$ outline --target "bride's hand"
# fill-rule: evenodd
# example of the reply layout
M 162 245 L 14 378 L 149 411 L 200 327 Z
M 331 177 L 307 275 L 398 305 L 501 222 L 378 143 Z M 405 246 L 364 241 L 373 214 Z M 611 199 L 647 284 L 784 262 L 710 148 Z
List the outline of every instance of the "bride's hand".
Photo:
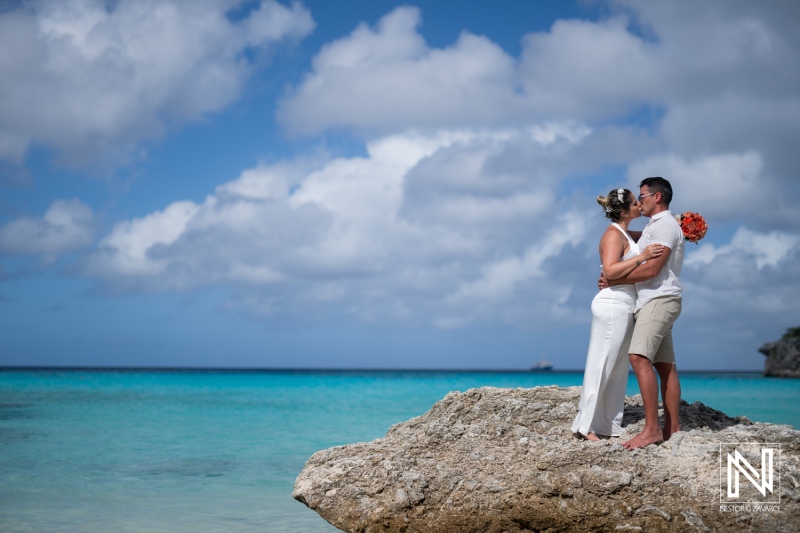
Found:
M 644 256 L 644 260 L 648 260 L 660 256 L 664 250 L 664 246 L 660 244 L 650 244 L 643 250 L 642 255 Z

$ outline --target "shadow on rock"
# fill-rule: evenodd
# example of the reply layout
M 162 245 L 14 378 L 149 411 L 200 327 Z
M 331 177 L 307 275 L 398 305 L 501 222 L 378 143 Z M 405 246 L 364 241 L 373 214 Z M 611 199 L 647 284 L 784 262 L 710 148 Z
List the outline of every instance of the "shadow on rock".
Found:
M 690 404 L 681 399 L 679 415 L 682 432 L 694 429 L 704 429 L 714 431 L 720 431 L 738 424 L 749 425 L 753 423 L 743 416 L 733 418 L 718 410 L 712 408 L 698 401 Z M 644 411 L 640 395 L 626 397 L 625 407 L 622 426 L 634 431 L 644 424 Z M 659 411 L 659 422 L 663 427 L 663 409 L 660 404 Z

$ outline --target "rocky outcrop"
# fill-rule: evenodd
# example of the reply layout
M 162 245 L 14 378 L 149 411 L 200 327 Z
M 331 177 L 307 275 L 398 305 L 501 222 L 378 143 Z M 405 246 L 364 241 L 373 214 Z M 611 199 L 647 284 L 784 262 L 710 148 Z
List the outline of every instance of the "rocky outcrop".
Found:
M 765 363 L 764 375 L 778 377 L 791 377 L 796 378 L 800 377 L 800 337 L 788 338 L 778 341 L 765 344 L 758 350 L 767 357 Z
M 311 457 L 296 481 L 293 495 L 339 529 L 350 532 L 475 532 L 570 531 L 800 531 L 800 433 L 789 426 L 753 423 L 744 418 L 733 418 L 699 403 L 681 405 L 681 429 L 667 442 L 632 451 L 625 450 L 616 438 L 595 443 L 577 439 L 568 429 L 577 410 L 580 387 L 562 389 L 554 386 L 529 389 L 482 388 L 448 394 L 423 415 L 392 427 L 383 439 L 322 450 Z M 779 506 L 721 506 L 721 447 L 732 443 L 769 443 L 776 451 L 774 493 L 765 493 L 779 500 Z M 624 424 L 633 433 L 644 425 L 640 396 L 627 397 Z M 747 456 L 749 463 L 759 469 L 760 457 Z

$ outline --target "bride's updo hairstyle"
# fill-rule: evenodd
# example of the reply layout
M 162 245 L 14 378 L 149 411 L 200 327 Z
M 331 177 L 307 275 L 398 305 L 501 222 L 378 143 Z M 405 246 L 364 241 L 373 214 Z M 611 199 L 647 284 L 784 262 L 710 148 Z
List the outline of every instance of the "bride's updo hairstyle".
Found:
M 604 209 L 606 217 L 617 223 L 621 218 L 622 212 L 630 210 L 631 204 L 633 199 L 633 195 L 630 190 L 621 188 L 612 190 L 607 197 L 598 196 L 597 201 Z

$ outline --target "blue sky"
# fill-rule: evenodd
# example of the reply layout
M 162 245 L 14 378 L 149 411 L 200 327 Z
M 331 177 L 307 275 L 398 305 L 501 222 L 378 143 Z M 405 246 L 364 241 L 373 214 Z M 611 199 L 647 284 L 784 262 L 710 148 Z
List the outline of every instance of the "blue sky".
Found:
M 674 332 L 681 369 L 763 369 L 758 347 L 800 323 L 800 228 L 797 145 L 800 140 L 800 40 L 794 26 L 800 11 L 795 2 L 597 0 L 573 2 L 463 1 L 242 2 L 238 1 L 57 0 L 11 3 L 0 11 L 0 365 L 316 368 L 420 368 L 525 369 L 544 357 L 563 370 L 583 368 L 599 261 L 596 245 L 607 221 L 593 198 L 619 186 L 636 190 L 641 178 L 660 174 L 674 183 L 674 211 L 700 211 L 711 225 L 700 245 L 688 244 L 683 274 L 684 310 Z

